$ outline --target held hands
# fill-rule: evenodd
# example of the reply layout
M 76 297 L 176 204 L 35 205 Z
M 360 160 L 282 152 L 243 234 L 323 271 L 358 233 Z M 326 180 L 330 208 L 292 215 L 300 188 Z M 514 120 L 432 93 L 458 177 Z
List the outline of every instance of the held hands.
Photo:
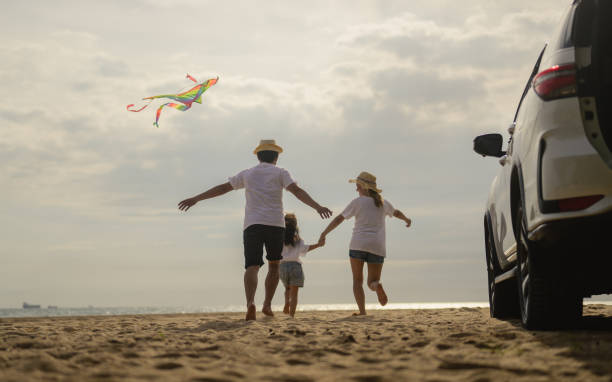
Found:
M 326 239 L 324 235 L 321 235 L 317 244 L 317 245 L 322 246 L 326 245 L 325 244 L 325 239 Z
M 332 211 L 325 207 L 319 206 L 316 210 L 323 219 L 331 217 L 333 213 L 332 212 Z
M 178 204 L 178 208 L 183 211 L 186 211 L 198 202 L 199 201 L 195 198 L 189 198 L 182 201 Z

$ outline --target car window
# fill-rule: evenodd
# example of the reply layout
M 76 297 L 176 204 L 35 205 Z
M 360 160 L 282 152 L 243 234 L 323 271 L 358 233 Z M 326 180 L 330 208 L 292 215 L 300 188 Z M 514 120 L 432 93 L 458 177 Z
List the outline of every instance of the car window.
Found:
M 573 46 L 572 29 L 576 6 L 577 2 L 573 2 L 575 3 L 567 9 L 564 14 L 559 25 L 554 34 L 550 45 L 552 50 L 556 50 L 566 48 Z
M 531 87 L 533 78 L 534 78 L 537 73 L 538 73 L 541 61 L 545 51 L 546 51 L 547 46 L 546 44 L 540 53 L 529 78 L 526 84 L 522 95 L 519 101 L 516 112 L 514 117 L 513 122 L 516 122 L 517 117 L 524 98 Z

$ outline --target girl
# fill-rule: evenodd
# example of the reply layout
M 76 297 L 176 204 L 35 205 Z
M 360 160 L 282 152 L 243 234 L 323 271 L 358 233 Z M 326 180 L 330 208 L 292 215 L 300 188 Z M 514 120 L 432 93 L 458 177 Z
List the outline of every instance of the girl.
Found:
M 305 245 L 299 234 L 296 216 L 293 214 L 285 214 L 285 229 L 284 244 L 282 252 L 282 257 L 280 265 L 280 278 L 285 287 L 285 303 L 283 311 L 284 313 L 294 317 L 297 305 L 299 288 L 304 286 L 304 276 L 300 257 L 306 255 L 306 253 L 323 245 L 321 242 L 311 245 Z
M 322 232 L 319 243 L 324 244 L 326 235 L 334 229 L 346 219 L 355 218 L 355 223 L 349 247 L 349 255 L 353 278 L 353 291 L 359 310 L 358 315 L 365 315 L 365 296 L 363 288 L 363 267 L 365 261 L 368 265 L 368 275 L 367 284 L 369 288 L 377 293 L 378 300 L 383 306 L 389 301 L 380 281 L 381 272 L 386 254 L 385 243 L 385 216 L 393 216 L 405 221 L 406 227 L 410 227 L 412 221 L 400 211 L 395 209 L 387 200 L 383 200 L 380 194 L 382 191 L 376 187 L 376 177 L 368 172 L 361 172 L 357 178 L 349 180 L 350 183 L 356 183 L 356 187 L 359 197 L 350 202 L 343 212 L 330 222 L 329 226 Z

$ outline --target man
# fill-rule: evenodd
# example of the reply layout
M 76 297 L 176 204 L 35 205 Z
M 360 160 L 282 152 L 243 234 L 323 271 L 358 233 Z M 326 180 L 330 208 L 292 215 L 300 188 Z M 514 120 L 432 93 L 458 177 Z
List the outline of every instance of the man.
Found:
M 229 182 L 216 186 L 198 195 L 180 202 L 179 209 L 185 211 L 200 201 L 220 196 L 232 190 L 244 188 L 246 200 L 243 238 L 245 262 L 244 282 L 247 307 L 246 320 L 256 320 L 256 310 L 254 299 L 258 281 L 258 272 L 263 263 L 263 249 L 265 245 L 268 264 L 268 272 L 265 283 L 265 299 L 263 304 L 262 313 L 272 317 L 271 303 L 279 281 L 279 266 L 283 246 L 284 232 L 284 214 L 282 200 L 282 189 L 286 189 L 297 197 L 302 202 L 316 210 L 323 219 L 332 216 L 332 211 L 320 205 L 311 198 L 308 193 L 299 187 L 291 177 L 288 171 L 276 166 L 278 155 L 284 150 L 272 140 L 261 140 L 259 144 L 254 151 L 260 163 L 254 167 L 242 171 L 236 175 L 229 178 Z

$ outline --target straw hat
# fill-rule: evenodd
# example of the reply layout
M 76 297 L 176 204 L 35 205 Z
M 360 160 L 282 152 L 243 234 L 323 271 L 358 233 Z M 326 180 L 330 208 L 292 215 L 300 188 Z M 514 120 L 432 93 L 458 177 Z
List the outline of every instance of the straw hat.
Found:
M 253 153 L 256 154 L 261 151 L 274 151 L 280 153 L 284 152 L 283 151 L 283 150 L 280 146 L 276 145 L 275 140 L 260 140 L 259 144 L 255 149 Z
M 358 177 L 355 179 L 349 179 L 350 184 L 351 183 L 356 183 L 360 185 L 364 188 L 366 189 L 370 189 L 376 191 L 376 192 L 381 194 L 382 190 L 377 188 L 376 181 L 376 177 L 373 175 L 365 171 L 360 173 Z

